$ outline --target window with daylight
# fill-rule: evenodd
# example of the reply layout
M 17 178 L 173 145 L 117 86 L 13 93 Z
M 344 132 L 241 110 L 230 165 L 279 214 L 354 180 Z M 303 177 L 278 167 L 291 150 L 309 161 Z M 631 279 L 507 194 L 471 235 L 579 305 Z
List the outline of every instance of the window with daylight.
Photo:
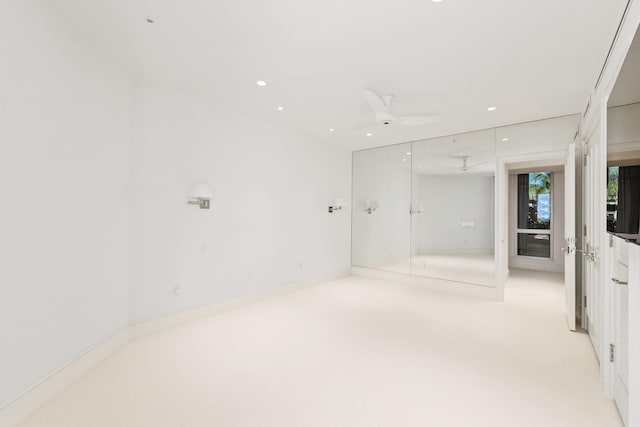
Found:
M 552 172 L 532 172 L 518 175 L 517 198 L 517 255 L 524 256 L 546 258 L 551 258 L 552 191 Z

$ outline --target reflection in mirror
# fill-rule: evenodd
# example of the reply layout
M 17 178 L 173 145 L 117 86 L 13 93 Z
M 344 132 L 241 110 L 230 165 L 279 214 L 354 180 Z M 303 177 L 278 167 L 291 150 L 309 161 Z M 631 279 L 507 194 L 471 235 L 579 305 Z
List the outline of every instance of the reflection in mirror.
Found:
M 508 179 L 503 190 L 504 204 L 502 231 L 507 238 L 504 247 L 504 252 L 500 255 L 509 269 L 524 269 L 559 272 L 564 272 L 566 258 L 562 249 L 566 246 L 565 219 L 569 213 L 565 212 L 565 187 L 570 177 L 565 176 L 565 163 L 569 144 L 579 138 L 578 130 L 580 122 L 579 114 L 506 126 L 496 129 L 496 154 L 507 166 Z
M 517 173 L 517 207 L 516 211 L 517 223 L 517 244 L 516 248 L 518 256 L 524 256 L 544 258 L 551 258 L 551 227 L 552 197 L 554 192 L 552 188 L 552 172 L 548 171 Z
M 580 124 L 580 115 L 569 115 L 536 121 L 517 124 L 496 128 L 496 154 L 498 158 L 508 159 L 531 154 L 557 151 L 561 146 L 563 151 L 567 143 L 575 140 L 577 130 Z M 532 159 L 529 163 L 519 158 L 518 162 L 522 162 L 521 168 L 525 168 L 529 166 L 536 167 L 540 164 L 539 160 Z
M 495 176 L 495 131 L 492 129 L 421 141 L 413 143 L 412 156 L 413 171 L 411 216 L 412 224 L 412 243 L 411 272 L 415 275 L 488 286 L 494 286 L 495 267 L 494 256 L 494 198 Z
M 607 201 L 606 210 L 608 231 L 624 235 L 637 235 L 640 227 L 640 35 L 636 34 L 608 102 L 607 121 Z
M 410 274 L 410 232 L 409 207 L 411 203 L 411 143 L 353 152 L 353 196 L 352 219 L 352 262 L 354 266 L 371 268 Z

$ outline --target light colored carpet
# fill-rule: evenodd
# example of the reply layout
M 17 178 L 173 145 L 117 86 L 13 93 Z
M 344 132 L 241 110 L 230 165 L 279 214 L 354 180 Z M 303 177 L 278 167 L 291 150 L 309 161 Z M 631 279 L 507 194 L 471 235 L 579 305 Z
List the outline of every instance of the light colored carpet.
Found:
M 586 334 L 568 332 L 563 311 L 564 304 L 560 275 L 513 271 L 504 303 L 428 291 L 419 286 L 352 277 L 334 281 L 251 305 L 131 342 L 26 420 L 24 427 L 208 426 L 277 427 L 383 427 L 424 426 L 613 427 L 622 425 L 612 401 L 603 394 L 598 375 L 598 365 Z
M 378 267 L 377 269 L 440 279 L 481 285 L 484 286 L 495 286 L 495 259 L 494 254 L 449 254 L 443 253 L 439 254 L 418 255 Z

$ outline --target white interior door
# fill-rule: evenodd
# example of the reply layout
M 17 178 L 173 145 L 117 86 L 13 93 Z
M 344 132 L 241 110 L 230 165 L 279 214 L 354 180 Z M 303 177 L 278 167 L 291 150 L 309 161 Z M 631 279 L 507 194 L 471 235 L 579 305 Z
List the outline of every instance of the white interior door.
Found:
M 569 329 L 575 332 L 576 326 L 576 313 L 575 309 L 576 305 L 576 238 L 575 234 L 576 196 L 576 160 L 575 155 L 576 147 L 574 143 L 570 143 L 568 150 L 567 160 L 565 166 L 565 237 L 566 241 L 565 260 L 565 283 L 566 313 Z
M 587 155 L 585 164 L 583 185 L 584 195 L 584 233 L 582 241 L 582 253 L 584 257 L 584 271 L 586 315 L 587 330 L 597 356 L 601 362 L 606 356 L 605 346 L 607 342 L 604 333 L 603 321 L 604 295 L 602 282 L 604 278 L 602 274 L 601 263 L 597 255 L 600 251 L 600 245 L 606 225 L 605 210 L 601 207 L 606 205 L 606 151 L 603 156 L 602 127 L 599 123 L 594 129 L 587 143 Z M 600 375 L 604 375 L 603 369 Z

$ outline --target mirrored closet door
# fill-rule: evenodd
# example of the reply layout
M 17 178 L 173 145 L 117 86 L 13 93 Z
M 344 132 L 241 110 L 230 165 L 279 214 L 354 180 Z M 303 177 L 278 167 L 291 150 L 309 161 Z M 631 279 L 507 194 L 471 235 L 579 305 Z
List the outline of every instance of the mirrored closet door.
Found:
M 411 273 L 415 275 L 493 287 L 495 277 L 494 242 L 495 168 L 496 167 L 494 129 L 480 131 L 421 141 L 413 143 L 412 156 L 412 189 L 411 238 L 412 242 Z
M 410 224 L 409 208 L 411 204 L 411 143 L 402 144 L 360 151 L 353 153 L 353 192 L 352 215 L 352 265 L 356 266 L 410 274 Z
M 352 266 L 361 267 L 484 286 L 494 286 L 495 278 L 494 246 L 495 214 L 495 130 L 480 131 L 360 151 L 353 153 Z

